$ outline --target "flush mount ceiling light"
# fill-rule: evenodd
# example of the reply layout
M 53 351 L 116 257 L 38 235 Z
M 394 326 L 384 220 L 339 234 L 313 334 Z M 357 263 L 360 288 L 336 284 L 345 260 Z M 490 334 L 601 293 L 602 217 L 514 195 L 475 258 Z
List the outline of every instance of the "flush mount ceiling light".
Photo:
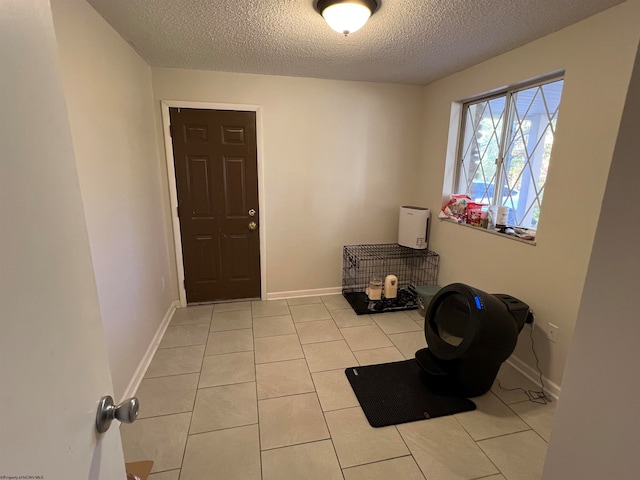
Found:
M 379 5 L 379 0 L 319 0 L 316 7 L 318 11 L 324 18 L 327 23 L 333 30 L 346 36 L 351 33 L 355 32 L 364 26 L 370 17 L 377 9 Z

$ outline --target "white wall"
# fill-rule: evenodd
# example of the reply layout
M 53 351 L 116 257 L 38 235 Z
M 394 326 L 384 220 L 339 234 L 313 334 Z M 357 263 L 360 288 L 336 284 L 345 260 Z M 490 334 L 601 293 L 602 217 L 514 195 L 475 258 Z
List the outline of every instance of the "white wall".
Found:
M 116 32 L 83 0 L 53 0 L 52 7 L 75 151 L 103 322 L 113 377 L 116 399 L 125 391 L 173 300 L 171 288 L 162 289 L 161 278 L 170 279 L 167 229 L 163 212 L 161 164 L 157 149 L 150 68 Z
M 638 287 L 640 283 L 640 250 L 638 246 L 640 227 L 633 219 L 633 206 L 636 202 L 637 183 L 640 178 L 640 137 L 637 132 L 640 122 L 640 50 L 634 70 L 608 179 L 574 336 L 567 365 L 562 397 L 558 405 L 543 477 L 547 480 L 575 478 L 590 480 L 613 478 L 620 480 L 636 480 L 640 472 L 640 457 L 637 452 L 640 441 L 640 411 L 637 404 L 640 397 L 640 382 L 638 372 L 640 353 L 637 342 L 640 337 L 640 324 L 638 313 Z
M 560 70 L 566 71 L 556 136 L 537 237 L 537 246 L 532 246 L 442 221 L 435 221 L 431 233 L 431 245 L 441 256 L 440 284 L 444 285 L 457 281 L 470 284 L 487 291 L 511 293 L 533 307 L 538 326 L 551 322 L 560 327 L 557 343 L 553 344 L 536 328 L 535 340 L 544 374 L 554 383 L 560 384 L 577 314 L 601 202 L 640 32 L 640 1 L 627 2 L 565 29 L 427 86 L 425 92 L 424 153 L 421 176 L 424 181 L 421 202 L 435 210 L 442 205 L 443 180 L 445 176 L 450 116 L 452 103 L 480 93 Z M 530 366 L 534 365 L 528 334 L 522 334 L 515 355 Z
M 154 99 L 261 105 L 263 117 L 265 204 L 261 205 L 266 223 L 262 225 L 261 234 L 266 234 L 267 290 L 269 294 L 299 290 L 341 287 L 342 246 L 346 244 L 396 242 L 399 206 L 415 200 L 415 166 L 420 157 L 423 112 L 421 87 L 226 73 L 173 69 L 153 68 Z

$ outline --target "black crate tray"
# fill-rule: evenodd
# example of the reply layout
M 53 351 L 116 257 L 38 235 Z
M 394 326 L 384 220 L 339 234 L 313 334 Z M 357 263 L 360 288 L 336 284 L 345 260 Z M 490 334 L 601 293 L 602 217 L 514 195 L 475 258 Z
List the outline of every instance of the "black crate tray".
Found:
M 364 292 L 343 292 L 343 295 L 357 315 L 383 313 L 397 311 L 413 310 L 418 308 L 417 300 L 417 296 L 405 289 L 401 289 L 398 293 L 398 299 L 374 301 L 370 301 Z

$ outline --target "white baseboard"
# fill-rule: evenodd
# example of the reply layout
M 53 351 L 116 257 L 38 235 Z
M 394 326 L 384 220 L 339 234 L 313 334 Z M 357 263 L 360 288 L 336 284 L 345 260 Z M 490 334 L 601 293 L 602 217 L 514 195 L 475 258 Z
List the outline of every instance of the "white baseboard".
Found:
M 342 287 L 329 287 L 331 288 L 312 289 L 306 290 L 302 290 L 279 292 L 267 293 L 267 300 L 271 300 L 293 298 L 312 296 L 318 296 L 325 295 L 338 294 L 342 293 Z
M 538 371 L 527 364 L 517 357 L 511 356 L 506 362 L 523 375 L 534 383 L 539 387 L 543 387 L 540 384 L 540 377 Z M 561 387 L 547 378 L 543 376 L 544 388 L 545 392 L 556 400 L 559 398 Z
M 154 356 L 161 340 L 177 307 L 179 307 L 179 301 L 172 302 L 164 316 L 145 354 L 141 360 L 135 372 L 124 393 L 122 398 L 125 399 L 135 396 L 135 395 L 148 367 Z

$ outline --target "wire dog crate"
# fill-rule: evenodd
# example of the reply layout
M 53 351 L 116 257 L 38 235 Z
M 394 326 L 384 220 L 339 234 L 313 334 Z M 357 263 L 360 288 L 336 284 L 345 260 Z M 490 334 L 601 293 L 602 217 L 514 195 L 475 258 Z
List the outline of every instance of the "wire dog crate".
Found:
M 417 300 L 416 287 L 426 285 L 436 285 L 439 265 L 439 255 L 427 249 L 417 250 L 395 244 L 363 244 L 343 246 L 343 265 L 342 288 L 343 295 L 358 314 L 365 314 L 399 310 L 417 309 Z M 395 299 L 369 300 L 365 291 L 370 281 L 374 278 L 384 279 L 387 275 L 395 275 L 398 279 L 398 295 Z

